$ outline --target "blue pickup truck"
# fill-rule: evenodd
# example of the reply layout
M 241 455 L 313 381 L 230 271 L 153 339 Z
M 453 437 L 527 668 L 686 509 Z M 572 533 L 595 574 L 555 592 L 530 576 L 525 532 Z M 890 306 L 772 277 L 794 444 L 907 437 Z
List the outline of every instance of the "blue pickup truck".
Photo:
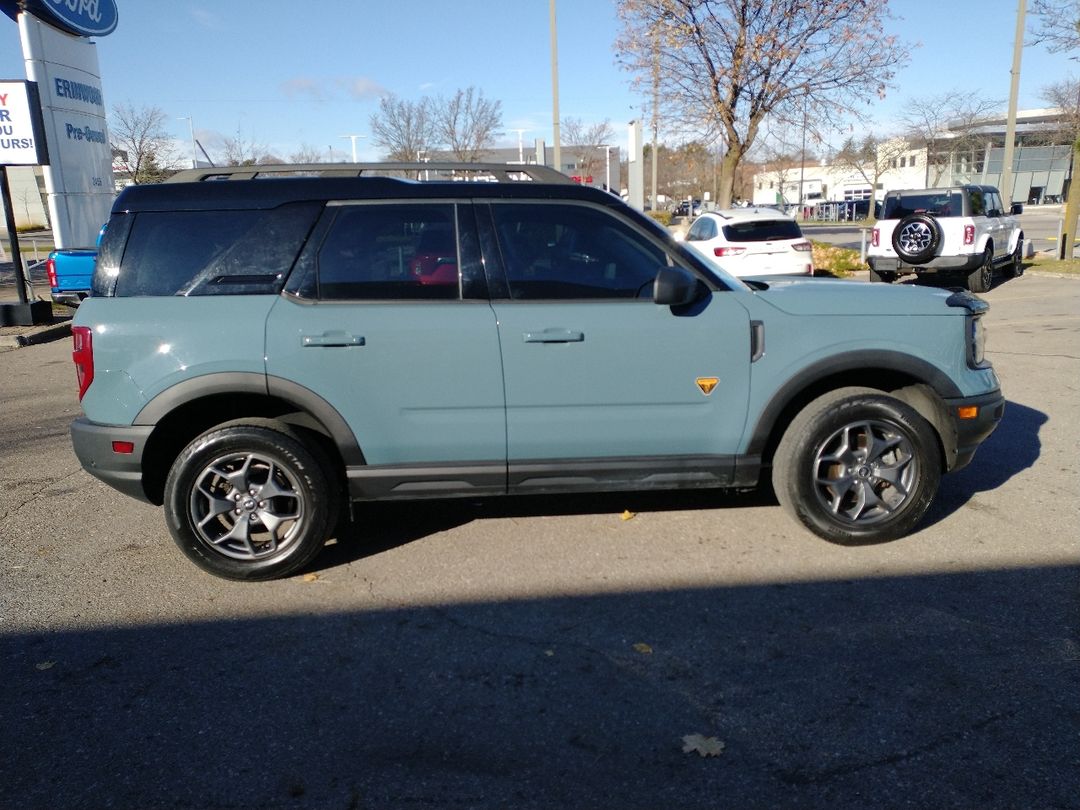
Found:
M 76 307 L 89 294 L 97 253 L 97 248 L 56 249 L 50 253 L 45 266 L 53 302 Z
M 94 247 L 57 249 L 50 252 L 45 265 L 46 272 L 51 291 L 52 300 L 56 303 L 77 307 L 90 292 L 92 275 L 94 271 L 98 248 Z M 105 230 L 104 225 L 96 238 L 99 246 Z

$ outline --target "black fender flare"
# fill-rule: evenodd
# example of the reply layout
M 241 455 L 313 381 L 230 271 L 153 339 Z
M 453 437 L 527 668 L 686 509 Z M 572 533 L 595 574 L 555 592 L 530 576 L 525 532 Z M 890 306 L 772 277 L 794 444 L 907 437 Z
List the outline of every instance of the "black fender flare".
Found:
M 337 447 L 346 465 L 363 465 L 364 458 L 354 434 L 341 414 L 323 398 L 308 388 L 287 380 L 254 372 L 225 372 L 198 376 L 180 382 L 159 393 L 143 406 L 134 421 L 133 425 L 154 426 L 177 408 L 189 402 L 215 395 L 248 394 L 279 399 L 308 414 L 324 428 Z
M 925 360 L 905 353 L 885 350 L 857 350 L 823 359 L 812 364 L 784 382 L 770 398 L 753 427 L 746 453 L 752 456 L 761 456 L 767 448 L 782 415 L 792 402 L 796 402 L 803 393 L 831 377 L 848 374 L 862 370 L 877 372 L 896 372 L 928 386 L 942 399 L 957 398 L 964 395 L 947 374 Z M 855 385 L 849 377 L 837 385 Z

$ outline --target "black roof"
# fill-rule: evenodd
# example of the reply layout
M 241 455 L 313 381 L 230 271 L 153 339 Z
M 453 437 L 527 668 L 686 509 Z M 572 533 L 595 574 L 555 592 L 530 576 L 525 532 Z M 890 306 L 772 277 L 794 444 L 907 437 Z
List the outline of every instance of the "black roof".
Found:
M 571 183 L 516 182 L 442 181 L 421 182 L 387 177 L 280 177 L 234 181 L 175 182 L 129 186 L 115 199 L 113 213 L 131 211 L 268 209 L 287 203 L 308 201 L 416 199 L 489 199 L 512 198 L 580 200 L 619 207 L 626 206 L 620 199 L 604 191 Z

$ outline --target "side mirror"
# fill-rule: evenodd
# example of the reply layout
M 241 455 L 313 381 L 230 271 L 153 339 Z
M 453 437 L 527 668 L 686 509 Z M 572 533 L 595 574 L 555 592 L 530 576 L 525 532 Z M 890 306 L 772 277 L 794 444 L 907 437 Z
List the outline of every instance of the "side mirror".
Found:
M 661 267 L 655 277 L 653 299 L 656 304 L 667 306 L 680 306 L 692 303 L 697 299 L 699 291 L 699 282 L 697 278 L 682 267 Z
M 1023 213 L 1023 204 L 1019 203 L 1012 203 L 1010 210 L 1010 215 L 1019 215 Z

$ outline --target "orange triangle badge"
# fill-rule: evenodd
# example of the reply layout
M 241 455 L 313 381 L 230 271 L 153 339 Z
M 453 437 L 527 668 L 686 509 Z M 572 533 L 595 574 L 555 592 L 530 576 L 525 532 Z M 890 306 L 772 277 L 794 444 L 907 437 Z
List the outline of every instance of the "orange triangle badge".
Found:
M 719 379 L 714 377 L 702 377 L 696 379 L 696 383 L 703 394 L 710 395 L 719 382 Z

